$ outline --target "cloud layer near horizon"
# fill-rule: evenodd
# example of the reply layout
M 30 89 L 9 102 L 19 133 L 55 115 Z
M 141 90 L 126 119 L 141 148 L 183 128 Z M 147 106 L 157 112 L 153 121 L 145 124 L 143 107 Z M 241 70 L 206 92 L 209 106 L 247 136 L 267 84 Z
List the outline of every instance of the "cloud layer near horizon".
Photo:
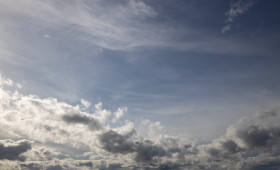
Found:
M 135 127 L 133 123 L 127 120 L 124 125 L 119 126 L 113 125 L 127 110 L 127 108 L 120 108 L 114 113 L 103 108 L 101 103 L 96 104 L 92 113 L 83 111 L 85 108 L 84 104 L 73 106 L 63 102 L 59 102 L 54 98 L 50 98 L 42 99 L 34 95 L 23 95 L 17 91 L 17 85 L 12 80 L 1 77 L 0 82 L 0 109 L 1 133 L 0 156 L 1 160 L 0 165 L 1 168 L 46 169 L 77 169 L 81 168 L 116 169 L 148 168 L 153 169 L 183 169 L 185 168 L 196 169 L 204 168 L 209 169 L 230 169 L 234 168 L 243 169 L 249 169 L 255 167 L 273 168 L 280 166 L 279 154 L 280 136 L 279 114 L 273 110 L 255 114 L 250 117 L 242 119 L 227 129 L 226 134 L 208 144 L 196 144 L 195 141 L 187 140 L 179 136 L 169 136 L 159 133 L 151 135 L 145 136 Z M 142 122 L 147 127 L 146 131 L 154 131 L 150 128 L 163 128 L 159 123 L 153 123 L 148 120 Z

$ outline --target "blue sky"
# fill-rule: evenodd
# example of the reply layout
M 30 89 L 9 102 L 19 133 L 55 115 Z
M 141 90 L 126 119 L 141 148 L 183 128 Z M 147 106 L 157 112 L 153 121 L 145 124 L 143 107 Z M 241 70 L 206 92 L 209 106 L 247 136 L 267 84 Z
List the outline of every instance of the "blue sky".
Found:
M 149 1 L 145 0 L 89 1 L 85 0 L 81 1 L 37 1 L 33 0 L 15 1 L 4 1 L 0 1 L 0 17 L 1 21 L 0 34 L 0 72 L 3 78 L 13 80 L 14 84 L 19 83 L 19 92 L 24 96 L 36 95 L 41 100 L 52 98 L 57 99 L 58 103 L 62 102 L 74 107 L 80 104 L 81 110 L 94 115 L 99 113 L 96 104 L 102 102 L 103 116 L 100 121 L 109 114 L 113 115 L 118 108 L 126 110 L 122 117 L 116 124 L 112 123 L 108 124 L 112 129 L 124 124 L 130 127 L 129 121 L 134 125 L 135 129 L 144 132 L 143 127 L 149 122 L 152 127 L 160 125 L 161 134 L 173 135 L 183 139 L 187 137 L 199 143 L 208 143 L 228 133 L 230 125 L 234 125 L 239 119 L 270 110 L 276 110 L 279 106 L 280 93 L 279 40 L 280 17 L 279 8 L 280 3 L 275 1 L 253 0 L 217 1 L 177 0 L 173 1 L 161 0 Z M 91 103 L 89 107 L 81 105 L 81 99 Z M 31 137 L 28 139 L 43 143 L 48 140 L 41 140 Z M 81 124 L 89 121 L 77 118 Z

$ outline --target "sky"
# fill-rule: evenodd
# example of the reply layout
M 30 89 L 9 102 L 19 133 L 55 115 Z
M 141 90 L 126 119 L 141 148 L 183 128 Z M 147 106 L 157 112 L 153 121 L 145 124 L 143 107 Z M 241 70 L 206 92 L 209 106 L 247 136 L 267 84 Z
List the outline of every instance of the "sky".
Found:
M 75 169 L 240 169 L 256 170 L 280 168 L 280 116 L 279 112 L 280 92 L 280 50 L 277 44 L 280 44 L 280 2 L 268 0 L 116 0 L 0 0 L 0 169 L 44 169 L 48 170 Z

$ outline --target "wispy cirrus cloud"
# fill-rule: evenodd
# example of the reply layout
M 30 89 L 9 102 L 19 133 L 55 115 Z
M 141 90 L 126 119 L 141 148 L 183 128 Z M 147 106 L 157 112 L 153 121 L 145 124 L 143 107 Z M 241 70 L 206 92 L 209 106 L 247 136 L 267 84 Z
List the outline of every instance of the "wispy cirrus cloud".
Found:
M 72 29 L 66 32 L 70 32 L 74 35 L 85 35 L 81 38 L 99 47 L 114 50 L 123 50 L 132 47 L 150 44 L 156 44 L 160 42 L 159 34 L 162 34 L 159 28 L 145 22 L 145 20 L 149 20 L 157 15 L 156 11 L 149 5 L 141 1 L 135 0 L 131 0 L 126 3 L 120 4 L 116 4 L 113 2 L 108 2 L 106 5 L 104 1 L 95 0 L 97 1 L 68 1 L 68 3 L 51 1 L 19 1 L 15 4 L 14 2 L 1 2 L 3 16 L 13 12 L 13 15 L 26 18 L 25 25 L 34 22 L 40 24 L 35 27 L 31 28 L 35 31 L 49 30 L 48 34 L 41 35 L 48 38 L 55 38 L 55 33 L 50 30 L 72 27 Z M 7 25 L 11 24 L 11 21 L 4 17 Z M 102 13 L 102 11 L 107 11 L 106 13 Z M 134 22 L 138 20 L 140 23 Z
M 32 44 L 32 42 L 41 41 L 43 44 L 54 43 L 58 46 L 63 46 L 60 40 L 61 36 L 65 36 L 68 40 L 67 45 L 75 47 L 71 42 L 78 44 L 80 42 L 89 43 L 95 54 L 99 55 L 102 49 L 114 50 L 127 52 L 143 48 L 157 48 L 166 47 L 182 51 L 201 52 L 224 53 L 251 53 L 255 51 L 261 52 L 255 48 L 246 46 L 246 48 L 238 42 L 226 40 L 209 35 L 204 33 L 204 31 L 196 28 L 190 24 L 186 25 L 174 25 L 167 22 L 167 18 L 162 18 L 156 7 L 145 1 L 133 0 L 123 2 L 119 1 L 112 2 L 96 0 L 94 1 L 67 1 L 67 4 L 63 1 L 59 2 L 53 1 L 30 1 L 1 1 L 1 11 L 2 25 L 6 28 L 1 31 L 3 42 L 3 53 L 14 56 L 16 55 L 25 57 L 35 53 L 36 55 L 36 50 L 30 50 L 28 46 L 37 46 L 38 44 Z M 246 0 L 238 3 L 227 13 L 228 20 L 232 20 L 239 15 L 245 12 L 248 7 Z M 223 30 L 229 30 L 231 26 L 229 25 Z M 10 57 L 5 60 L 11 60 L 16 62 L 19 57 L 15 61 Z M 22 26 L 26 28 L 25 31 L 21 31 Z M 185 40 L 181 39 L 182 35 L 187 38 Z M 47 54 L 51 51 L 43 51 Z M 21 53 L 15 51 L 25 51 Z M 22 42 L 28 42 L 26 45 Z M 43 42 L 42 38 L 46 39 Z M 23 49 L 19 48 L 20 45 Z M 28 41 L 30 39 L 34 40 Z

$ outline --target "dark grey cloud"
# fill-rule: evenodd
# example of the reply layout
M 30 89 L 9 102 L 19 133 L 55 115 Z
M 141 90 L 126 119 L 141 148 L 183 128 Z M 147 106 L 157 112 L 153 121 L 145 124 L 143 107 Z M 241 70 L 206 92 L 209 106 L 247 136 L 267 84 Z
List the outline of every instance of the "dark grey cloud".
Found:
M 103 165 L 99 167 L 98 168 L 98 169 L 103 170 L 118 170 L 129 169 L 127 168 L 122 167 L 122 164 L 120 163 L 114 163 L 112 164 L 107 165 Z M 134 169 L 136 169 L 135 167 Z
M 224 142 L 223 141 L 222 145 L 226 151 L 230 152 L 231 153 L 235 153 L 240 151 L 242 149 L 232 140 L 228 140 Z
M 280 169 L 280 162 L 279 158 L 280 152 L 280 135 L 279 116 L 276 111 L 268 111 L 260 114 L 256 114 L 248 118 L 244 118 L 239 121 L 231 127 L 227 133 L 228 136 L 224 136 L 220 138 L 215 140 L 209 145 L 204 145 L 208 147 L 200 147 L 200 152 L 205 151 L 209 156 L 204 157 L 206 161 L 198 163 L 206 167 L 217 167 L 213 169 L 224 169 L 221 167 L 227 167 L 230 169 Z
M 31 149 L 31 143 L 29 141 L 25 141 L 25 140 L 23 141 L 16 142 L 10 141 L 5 141 L 2 143 L 0 143 L 0 160 L 4 160 L 5 159 L 10 160 L 14 160 L 25 161 L 26 158 L 23 156 L 21 154 Z M 10 146 L 4 146 L 8 144 Z
M 134 152 L 134 145 L 133 143 L 129 141 L 123 136 L 111 130 L 107 132 L 106 132 L 101 135 L 99 139 L 102 145 L 103 145 L 103 149 L 104 149 L 109 152 L 114 153 L 118 153 L 125 154 Z
M 62 116 L 62 120 L 69 124 L 83 124 L 88 126 L 90 130 L 98 130 L 102 129 L 102 126 L 99 121 L 91 117 L 85 115 L 77 114 L 72 114 L 70 115 L 64 115 Z
M 207 150 L 207 153 L 211 154 L 210 155 L 215 157 L 220 156 L 221 152 L 219 149 L 213 148 L 211 148 Z
M 271 161 L 273 162 L 268 162 L 260 164 L 256 164 L 249 168 L 249 170 L 279 170 L 280 168 L 280 161 Z
M 93 167 L 93 163 L 91 162 L 81 162 L 83 163 L 79 163 L 78 166 L 82 166 L 81 167 L 83 166 L 88 167 Z
M 35 163 L 30 163 L 26 164 L 20 164 L 21 169 L 26 170 L 38 170 L 42 169 L 42 165 Z
M 262 118 L 273 117 L 277 117 L 278 115 L 277 111 L 273 110 L 268 110 L 270 111 L 266 111 L 259 115 L 261 116 L 258 117 Z
M 266 148 L 270 148 L 279 141 L 280 137 L 280 129 L 278 128 L 267 128 L 259 126 L 256 126 L 252 125 L 245 129 L 241 129 L 237 131 L 237 137 L 238 137 L 250 148 L 261 148 L 259 147 Z
M 174 169 L 178 170 L 182 170 L 190 168 L 189 167 L 189 165 L 183 164 L 174 163 L 170 162 L 171 163 L 165 163 L 160 165 L 156 168 L 152 168 L 154 169 L 161 170 L 171 170 L 169 169 L 176 170 Z
M 143 141 L 145 142 L 136 142 L 134 147 L 135 147 L 136 156 L 135 159 L 137 161 L 145 162 L 150 161 L 154 158 L 152 157 L 160 156 L 158 157 L 165 156 L 166 154 L 166 152 L 163 147 L 155 145 L 152 141 L 148 140 Z
M 160 146 L 155 145 L 152 141 L 148 140 L 140 141 L 134 141 L 134 142 L 129 140 L 129 136 L 125 136 L 121 135 L 114 131 L 110 130 L 111 131 L 106 132 L 101 135 L 100 134 L 99 140 L 105 150 L 112 153 L 126 154 L 129 153 L 136 153 L 135 160 L 136 161 L 141 162 L 152 161 L 153 158 L 157 156 L 162 156 L 166 155 L 166 152 L 164 148 Z
M 244 121 L 239 125 L 237 124 L 235 129 L 236 137 L 243 141 L 247 148 L 248 149 L 266 150 L 270 150 L 274 147 L 280 145 L 280 125 L 279 123 L 280 119 L 279 114 L 275 111 L 267 111 L 260 114 L 258 114 L 254 115 L 251 119 L 244 119 Z
M 47 166 L 46 170 L 64 170 L 64 168 L 62 166 L 58 165 L 53 165 L 55 166 L 52 165 L 48 167 Z
M 145 168 L 156 169 L 178 169 L 182 168 L 197 169 L 229 169 L 236 168 L 249 169 L 253 166 L 250 162 L 254 158 L 256 163 L 260 162 L 264 165 L 269 164 L 269 160 L 264 160 L 267 155 L 271 160 L 277 155 L 279 155 L 280 151 L 279 133 L 280 129 L 279 122 L 277 125 L 277 121 L 279 118 L 278 113 L 274 111 L 268 111 L 261 114 L 256 114 L 248 118 L 242 119 L 230 127 L 226 135 L 214 140 L 211 144 L 203 145 L 177 144 L 178 141 L 174 138 L 167 139 L 156 143 L 152 140 L 134 138 L 133 135 L 122 135 L 112 130 L 102 133 L 99 138 L 99 141 L 102 145 L 104 150 L 116 154 L 131 154 L 135 155 L 134 160 L 139 163 L 146 163 Z M 169 161 L 161 162 L 164 160 L 172 160 L 172 159 L 177 161 Z

